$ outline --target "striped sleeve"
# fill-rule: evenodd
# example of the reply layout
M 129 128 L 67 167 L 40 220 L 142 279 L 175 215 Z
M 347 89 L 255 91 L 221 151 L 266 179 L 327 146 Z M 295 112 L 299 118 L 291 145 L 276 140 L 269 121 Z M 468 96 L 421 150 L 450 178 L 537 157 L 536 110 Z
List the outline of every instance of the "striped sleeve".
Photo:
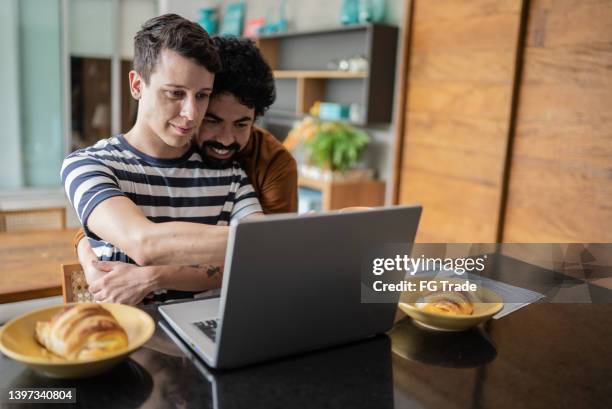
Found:
M 234 201 L 235 201 L 230 218 L 230 222 L 235 222 L 254 213 L 259 213 L 263 212 L 255 191 L 244 171 L 240 170 L 241 179 L 240 180 L 240 185 L 236 193 Z
M 88 217 L 96 206 L 103 201 L 111 197 L 118 196 L 126 196 L 119 187 L 119 183 L 112 170 L 112 169 L 99 160 L 81 151 L 69 155 L 64 161 L 61 170 L 61 178 L 67 196 L 76 212 L 79 219 L 87 235 L 91 237 L 98 237 L 89 230 L 87 224 Z

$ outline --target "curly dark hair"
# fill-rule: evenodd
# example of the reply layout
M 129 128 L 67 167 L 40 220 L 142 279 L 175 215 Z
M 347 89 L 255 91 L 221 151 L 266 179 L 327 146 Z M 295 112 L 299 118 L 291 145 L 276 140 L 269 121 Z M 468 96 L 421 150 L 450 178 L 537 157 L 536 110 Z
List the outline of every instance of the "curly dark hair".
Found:
M 192 59 L 212 73 L 218 72 L 221 68 L 220 58 L 217 50 L 206 31 L 199 25 L 176 14 L 166 14 L 152 18 L 145 22 L 134 38 L 134 70 L 138 72 L 147 84 L 155 68 L 162 50 L 167 49 L 174 51 L 183 56 Z
M 274 103 L 276 96 L 274 77 L 271 69 L 252 40 L 241 38 L 216 36 L 211 39 L 219 51 L 222 67 L 221 71 L 216 74 L 213 87 L 212 97 L 219 94 L 228 93 L 233 95 L 244 105 L 255 110 L 255 117 L 262 115 Z

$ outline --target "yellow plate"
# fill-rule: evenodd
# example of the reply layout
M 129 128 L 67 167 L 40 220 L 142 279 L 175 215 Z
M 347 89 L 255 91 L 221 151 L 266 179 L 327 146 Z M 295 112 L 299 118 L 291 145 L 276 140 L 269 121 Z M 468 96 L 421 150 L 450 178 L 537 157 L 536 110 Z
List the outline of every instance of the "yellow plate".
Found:
M 489 319 L 503 308 L 503 300 L 498 294 L 491 290 L 482 286 L 478 285 L 478 289 L 474 293 L 482 302 L 474 303 L 474 311 L 472 315 L 452 315 L 422 310 L 416 306 L 417 301 L 428 291 L 416 291 L 404 292 L 402 296 L 402 302 L 399 303 L 399 308 L 414 320 L 417 324 L 430 329 L 441 331 L 462 331 L 475 326 Z M 439 289 L 441 286 L 441 281 L 449 281 L 455 283 L 461 283 L 465 281 L 451 278 L 447 279 L 424 278 L 409 280 L 417 283 L 417 289 L 419 281 L 435 281 Z
M 153 319 L 146 313 L 137 308 L 119 304 L 101 304 L 105 309 L 109 310 L 125 330 L 128 336 L 128 344 L 126 348 L 100 358 L 76 361 L 71 361 L 51 353 L 35 340 L 35 329 L 37 321 L 48 321 L 66 305 L 59 305 L 33 311 L 9 321 L 0 331 L 0 351 L 7 356 L 29 366 L 36 371 L 50 377 L 57 378 L 76 378 L 96 375 L 109 369 L 145 343 L 150 339 L 154 332 L 155 326 Z

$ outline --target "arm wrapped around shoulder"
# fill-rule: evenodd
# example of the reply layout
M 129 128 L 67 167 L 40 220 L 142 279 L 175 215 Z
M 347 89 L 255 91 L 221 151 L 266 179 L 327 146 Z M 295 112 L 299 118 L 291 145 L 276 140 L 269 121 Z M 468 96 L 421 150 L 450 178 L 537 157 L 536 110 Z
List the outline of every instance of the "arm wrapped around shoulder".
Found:
M 38 322 L 36 326 L 36 339 L 50 351 L 58 355 L 71 360 L 84 360 L 103 356 L 124 348 L 128 347 L 128 339 L 127 334 L 110 312 L 98 304 L 88 303 L 82 303 L 68 307 L 52 317 L 49 322 Z

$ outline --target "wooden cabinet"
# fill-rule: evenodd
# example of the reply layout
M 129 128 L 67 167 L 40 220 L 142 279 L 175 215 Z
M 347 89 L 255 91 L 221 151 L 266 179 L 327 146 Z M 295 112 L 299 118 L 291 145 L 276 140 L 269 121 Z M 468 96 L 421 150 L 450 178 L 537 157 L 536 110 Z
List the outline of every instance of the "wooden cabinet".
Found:
M 507 201 L 504 214 L 503 241 L 578 242 L 612 242 L 612 91 L 612 1 L 585 2 L 577 0 L 554 2 L 537 0 L 529 2 L 529 17 L 527 22 L 516 124 L 509 166 Z
M 405 78 L 402 88 L 401 127 L 398 131 L 399 156 L 395 170 L 395 203 L 421 203 L 424 207 L 418 237 L 422 242 L 612 242 L 612 114 L 612 0 L 588 2 L 570 0 L 562 2 L 509 0 L 501 2 L 478 0 L 467 2 L 447 2 L 412 0 L 410 38 L 404 51 L 408 62 L 402 71 Z
M 465 2 L 444 2 L 415 0 L 412 14 L 411 35 L 408 48 L 409 64 L 403 69 L 407 76 L 403 90 L 406 103 L 400 114 L 404 120 L 397 145 L 402 157 L 397 169 L 397 202 L 402 204 L 419 203 L 423 205 L 423 212 L 417 237 L 419 241 L 446 242 L 495 242 L 497 238 L 500 206 L 503 194 L 505 165 L 511 114 L 514 68 L 521 21 L 521 0 L 506 1 L 503 6 L 484 0 Z
M 385 197 L 385 182 L 373 180 L 357 181 L 330 181 L 318 180 L 300 176 L 298 183 L 298 187 L 303 187 L 321 192 L 322 198 L 322 211 L 334 210 L 354 206 L 363 206 L 374 207 L 384 205 Z

